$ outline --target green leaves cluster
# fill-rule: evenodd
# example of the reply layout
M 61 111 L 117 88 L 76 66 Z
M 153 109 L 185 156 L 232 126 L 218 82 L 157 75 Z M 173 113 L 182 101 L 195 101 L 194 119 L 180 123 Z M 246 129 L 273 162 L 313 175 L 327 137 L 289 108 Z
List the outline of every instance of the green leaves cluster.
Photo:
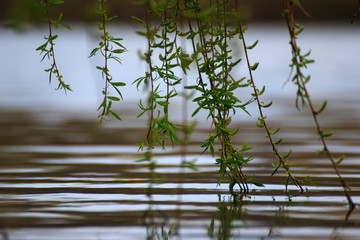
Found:
M 52 30 L 52 26 L 54 25 L 56 30 L 60 26 L 66 29 L 71 30 L 71 28 L 65 24 L 59 23 L 62 19 L 63 14 L 61 12 L 59 16 L 56 20 L 51 19 L 49 11 L 53 5 L 59 5 L 65 3 L 61 0 L 44 0 L 40 2 L 40 4 L 46 12 L 47 19 L 49 31 L 49 35 L 43 38 L 47 41 L 36 49 L 36 51 L 40 51 L 40 53 L 42 56 L 41 62 L 46 58 L 50 60 L 52 65 L 44 71 L 49 73 L 49 83 L 51 83 L 53 74 L 57 78 L 58 82 L 58 86 L 56 90 L 60 89 L 64 89 L 66 94 L 66 90 L 72 91 L 69 85 L 63 81 L 63 76 L 61 75 L 56 62 L 55 55 L 55 49 L 54 51 L 55 41 L 58 37 L 58 35 L 53 35 Z
M 219 166 L 219 181 L 219 185 L 225 175 L 228 179 L 231 193 L 236 185 L 244 192 L 249 191 L 248 182 L 259 186 L 263 185 L 254 181 L 251 177 L 243 173 L 243 169 L 254 157 L 246 152 L 251 149 L 246 141 L 240 149 L 232 144 L 232 138 L 240 130 L 231 128 L 232 116 L 239 111 L 246 115 L 250 115 L 246 108 L 252 102 L 257 101 L 260 112 L 258 126 L 265 129 L 273 147 L 275 155 L 279 158 L 280 162 L 275 168 L 274 174 L 280 167 L 284 169 L 294 184 L 301 187 L 296 179 L 291 175 L 290 166 L 285 163 L 275 147 L 283 139 L 273 140 L 272 136 L 278 132 L 279 128 L 272 131 L 266 124 L 262 109 L 270 107 L 273 102 L 267 103 L 261 102 L 258 97 L 266 91 L 264 86 L 260 91 L 256 87 L 251 73 L 258 68 L 259 62 L 250 65 L 246 50 L 251 50 L 257 45 L 258 41 L 248 46 L 244 42 L 244 33 L 247 29 L 240 24 L 228 24 L 232 23 L 239 23 L 238 9 L 230 8 L 229 1 L 210 1 L 209 5 L 205 7 L 201 6 L 199 2 L 194 0 L 149 0 L 144 2 L 146 13 L 146 19 L 132 18 L 143 26 L 144 30 L 137 32 L 146 38 L 148 50 L 142 57 L 146 62 L 149 68 L 144 75 L 133 82 L 138 88 L 143 85 L 149 94 L 145 104 L 141 99 L 138 105 L 142 111 L 138 117 L 146 113 L 149 113 L 149 126 L 147 136 L 140 146 L 141 150 L 153 148 L 157 143 L 164 148 L 167 140 L 173 144 L 180 141 L 175 134 L 179 127 L 169 119 L 169 112 L 170 100 L 178 95 L 174 87 L 183 80 L 175 74 L 181 72 L 186 75 L 189 70 L 194 70 L 198 73 L 196 84 L 184 87 L 195 92 L 193 100 L 198 106 L 192 114 L 193 118 L 201 111 L 207 111 L 207 117 L 211 122 L 209 135 L 202 145 L 204 152 L 209 151 L 214 158 L 217 154 L 216 162 Z M 234 77 L 238 66 L 242 59 L 234 56 L 230 44 L 239 40 L 243 43 L 251 79 Z M 237 95 L 237 89 L 251 87 L 254 93 L 242 100 Z M 192 49 L 192 54 L 186 53 L 179 42 L 180 40 L 190 42 Z M 186 26 L 178 26 L 179 22 L 187 22 Z M 292 151 L 288 151 L 284 158 L 288 157 Z
M 165 144 L 169 141 L 173 144 L 181 142 L 174 132 L 180 128 L 169 119 L 169 112 L 170 100 L 179 95 L 174 87 L 181 83 L 181 78 L 176 75 L 176 71 L 186 71 L 191 61 L 178 45 L 178 26 L 177 20 L 179 8 L 179 1 L 169 0 L 161 1 L 149 1 L 145 2 L 146 16 L 144 20 L 134 17 L 134 19 L 142 25 L 145 31 L 138 31 L 138 34 L 146 37 L 148 51 L 142 55 L 148 66 L 144 76 L 137 79 L 134 82 L 138 88 L 143 85 L 148 90 L 148 98 L 145 105 L 140 99 L 139 106 L 142 111 L 138 116 L 139 117 L 145 113 L 149 113 L 149 127 L 146 139 L 140 145 L 140 149 L 149 148 L 153 148 L 156 143 L 165 148 Z M 154 62 L 160 62 L 156 65 Z
M 102 23 L 98 23 L 98 29 L 102 32 L 101 41 L 99 42 L 99 46 L 95 48 L 91 51 L 90 56 L 91 57 L 95 56 L 98 51 L 104 58 L 104 66 L 97 66 L 96 68 L 101 71 L 103 79 L 105 80 L 105 85 L 102 91 L 103 96 L 103 100 L 98 108 L 101 112 L 99 116 L 100 119 L 98 125 L 101 124 L 105 117 L 113 116 L 118 120 L 122 120 L 118 114 L 111 110 L 113 102 L 117 102 L 123 99 L 122 92 L 121 94 L 120 87 L 126 86 L 126 83 L 121 81 L 113 81 L 113 78 L 108 67 L 109 61 L 112 60 L 117 62 L 121 65 L 121 60 L 118 55 L 124 53 L 127 49 L 121 44 L 122 38 L 116 38 L 112 36 L 107 32 L 106 28 L 106 24 L 116 18 L 116 16 L 110 17 L 109 18 L 106 12 L 105 5 L 106 0 L 98 0 L 98 13 L 102 18 Z M 118 96 L 110 96 L 109 85 L 117 92 Z
M 218 173 L 219 177 L 218 183 L 220 184 L 225 175 L 230 179 L 229 190 L 232 192 L 235 185 L 238 185 L 241 190 L 247 192 L 249 182 L 262 187 L 262 184 L 254 182 L 251 177 L 245 175 L 242 170 L 254 157 L 243 155 L 252 147 L 247 147 L 247 141 L 240 149 L 232 144 L 231 138 L 237 133 L 239 129 L 231 129 L 230 125 L 232 120 L 231 116 L 239 110 L 245 114 L 249 114 L 246 109 L 247 105 L 254 101 L 253 97 L 245 101 L 240 100 L 235 91 L 237 89 L 250 86 L 250 82 L 243 78 L 237 79 L 233 75 L 233 73 L 240 62 L 242 58 L 234 58 L 231 47 L 229 46 L 231 41 L 241 38 L 242 28 L 238 25 L 229 27 L 228 22 L 233 22 L 237 20 L 235 9 L 227 10 L 228 5 L 227 1 L 219 1 L 215 2 L 207 8 L 200 7 L 197 1 L 187 1 L 186 10 L 189 30 L 185 33 L 187 38 L 191 41 L 193 49 L 192 59 L 194 60 L 198 74 L 198 80 L 196 85 L 188 86 L 187 88 L 196 90 L 200 96 L 192 100 L 199 105 L 192 115 L 195 116 L 200 110 L 208 110 L 207 118 L 210 118 L 212 122 L 212 127 L 209 132 L 209 135 L 202 146 L 205 151 L 209 150 L 213 157 L 217 151 L 219 157 L 215 160 L 219 167 Z M 220 146 L 218 150 L 214 147 L 219 144 Z M 258 66 L 255 63 L 253 70 Z

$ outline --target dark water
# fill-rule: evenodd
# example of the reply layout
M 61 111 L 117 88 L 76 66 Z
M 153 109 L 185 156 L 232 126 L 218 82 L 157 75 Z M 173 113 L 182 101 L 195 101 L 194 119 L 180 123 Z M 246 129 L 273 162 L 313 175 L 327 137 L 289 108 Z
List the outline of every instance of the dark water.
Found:
M 286 151 L 291 148 L 293 152 L 291 162 L 299 165 L 293 168 L 293 174 L 300 177 L 310 176 L 319 187 L 309 186 L 304 194 L 300 194 L 297 188 L 290 186 L 289 196 L 285 194 L 283 185 L 285 180 L 283 171 L 270 178 L 272 170 L 271 163 L 275 160 L 262 131 L 251 121 L 237 123 L 241 129 L 234 143 L 240 145 L 246 140 L 255 147 L 251 151 L 256 158 L 244 169 L 248 175 L 256 175 L 256 180 L 266 184 L 263 189 L 250 184 L 251 192 L 247 195 L 229 196 L 226 182 L 217 187 L 216 165 L 209 155 L 200 155 L 199 143 L 207 136 L 208 128 L 198 128 L 193 134 L 185 156 L 183 147 L 176 147 L 163 151 L 156 149 L 152 156 L 157 165 L 155 172 L 151 173 L 148 162 L 136 162 L 144 156 L 137 149 L 136 143 L 144 137 L 145 132 L 144 123 L 124 119 L 123 123 L 112 122 L 96 129 L 96 119 L 80 119 L 61 113 L 1 111 L 0 186 L 0 239 L 106 239 L 175 239 L 360 239 L 360 212 L 356 208 L 347 219 L 348 205 L 340 184 L 328 160 L 314 152 L 322 147 L 316 136 L 310 116 L 305 112 L 298 112 L 290 107 L 287 113 L 273 116 L 271 124 L 283 126 L 279 135 L 285 138 L 279 150 Z M 340 166 L 341 173 L 351 187 L 354 203 L 360 203 L 360 153 L 359 146 L 360 126 L 357 112 L 351 104 L 343 105 L 335 105 L 322 118 L 325 128 L 336 132 L 329 140 L 330 149 L 336 157 L 346 153 L 346 158 Z M 183 159 L 196 161 L 196 170 L 180 167 Z

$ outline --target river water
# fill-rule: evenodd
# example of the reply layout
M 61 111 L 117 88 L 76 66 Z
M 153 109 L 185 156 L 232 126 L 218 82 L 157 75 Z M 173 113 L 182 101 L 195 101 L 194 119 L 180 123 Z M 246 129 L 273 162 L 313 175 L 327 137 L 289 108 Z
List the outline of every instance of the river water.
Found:
M 125 101 L 115 107 L 124 120 L 107 122 L 97 129 L 96 109 L 101 99 L 101 76 L 94 67 L 102 63 L 100 58 L 88 59 L 88 55 L 97 40 L 93 29 L 83 25 L 74 25 L 74 32 L 62 32 L 57 45 L 59 66 L 74 91 L 66 94 L 54 91 L 55 85 L 47 85 L 47 73 L 42 72 L 47 63 L 39 63 L 40 57 L 33 50 L 41 44 L 44 29 L 33 28 L 21 34 L 1 27 L 0 47 L 1 51 L 0 77 L 0 239 L 22 240 L 85 239 L 274 239 L 358 239 L 360 235 L 360 212 L 358 207 L 349 214 L 347 201 L 337 177 L 328 159 L 314 152 L 322 148 L 316 133 L 309 109 L 295 110 L 295 88 L 289 83 L 284 85 L 289 73 L 288 64 L 290 57 L 286 28 L 282 25 L 263 24 L 250 27 L 247 37 L 249 42 L 259 39 L 259 46 L 251 52 L 252 61 L 260 61 L 259 69 L 255 73 L 255 80 L 267 86 L 265 100 L 273 99 L 273 107 L 266 112 L 270 125 L 274 128 L 282 126 L 277 136 L 285 138 L 279 149 L 284 152 L 292 149 L 293 174 L 299 177 L 311 177 L 318 186 L 306 185 L 306 192 L 301 195 L 296 187 L 290 185 L 288 195 L 284 190 L 285 174 L 281 171 L 271 178 L 272 162 L 276 162 L 262 130 L 256 127 L 256 106 L 250 106 L 253 118 L 241 114 L 234 118 L 234 127 L 239 125 L 240 131 L 232 142 L 240 147 L 247 140 L 255 157 L 244 169 L 248 175 L 254 175 L 256 181 L 264 183 L 265 187 L 250 186 L 251 192 L 246 195 L 229 195 L 226 181 L 218 187 L 215 161 L 199 147 L 208 134 L 210 123 L 203 120 L 204 112 L 197 117 L 198 126 L 191 136 L 188 146 L 169 147 L 165 150 L 155 149 L 151 156 L 157 167 L 152 171 L 148 162 L 139 160 L 145 157 L 136 145 L 146 136 L 146 117 L 137 120 L 137 97 L 144 95 L 129 84 L 124 92 Z M 324 129 L 335 132 L 328 140 L 329 147 L 336 158 L 345 153 L 346 157 L 339 166 L 339 170 L 351 188 L 352 199 L 357 205 L 360 201 L 360 125 L 359 94 L 360 86 L 358 64 L 360 27 L 342 24 L 308 25 L 298 41 L 304 50 L 310 49 L 317 63 L 309 67 L 312 79 L 308 87 L 317 107 L 327 98 L 329 106 L 319 119 Z M 127 37 L 124 42 L 129 51 L 123 57 L 123 66 L 116 67 L 113 74 L 130 83 L 139 76 L 144 65 L 137 61 L 136 50 L 144 48 L 144 42 L 132 36 L 133 26 L 112 26 Z M 182 101 L 174 103 L 172 118 L 181 123 Z M 193 169 L 180 165 L 184 160 L 196 162 Z

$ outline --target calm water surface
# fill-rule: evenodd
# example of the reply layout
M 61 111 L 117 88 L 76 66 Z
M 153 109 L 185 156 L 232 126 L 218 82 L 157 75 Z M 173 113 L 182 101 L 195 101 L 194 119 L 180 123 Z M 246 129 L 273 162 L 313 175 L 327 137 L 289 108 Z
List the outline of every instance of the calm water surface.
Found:
M 297 188 L 290 186 L 288 196 L 284 190 L 285 175 L 282 171 L 272 177 L 272 162 L 276 161 L 266 141 L 264 132 L 255 125 L 256 115 L 252 118 L 235 118 L 234 125 L 241 128 L 233 143 L 240 146 L 246 141 L 254 147 L 248 154 L 254 154 L 254 160 L 244 169 L 248 175 L 256 175 L 255 180 L 266 184 L 264 188 L 250 185 L 251 190 L 248 195 L 229 196 L 226 181 L 218 187 L 215 160 L 198 147 L 208 134 L 209 123 L 200 122 L 187 147 L 170 147 L 165 151 L 154 149 L 153 159 L 158 166 L 152 172 L 148 162 L 136 161 L 144 157 L 135 145 L 146 136 L 146 119 L 134 120 L 138 112 L 135 101 L 130 101 L 129 107 L 117 106 L 125 121 L 106 123 L 102 128 L 96 128 L 96 113 L 88 109 L 96 108 L 97 96 L 94 91 L 98 84 L 90 81 L 86 89 L 80 89 L 77 96 L 70 94 L 66 97 L 54 92 L 46 83 L 46 75 L 42 75 L 42 66 L 30 73 L 34 76 L 43 79 L 45 83 L 31 82 L 20 73 L 11 71 L 16 67 L 7 62 L 2 62 L 0 127 L 0 239 L 22 240 L 93 239 L 178 239 L 360 239 L 360 212 L 358 207 L 348 216 L 348 205 L 340 184 L 328 159 L 315 153 L 321 145 L 314 131 L 314 125 L 307 109 L 299 112 L 295 109 L 292 89 L 280 90 L 282 94 L 272 90 L 282 86 L 289 69 L 282 70 L 282 64 L 267 68 L 265 53 L 264 68 L 258 74 L 259 80 L 268 75 L 280 80 L 271 84 L 268 97 L 274 99 L 274 107 L 268 112 L 270 124 L 274 127 L 282 126 L 279 136 L 285 139 L 279 149 L 284 152 L 292 149 L 293 174 L 300 177 L 310 176 L 318 186 L 308 186 L 305 194 L 300 194 Z M 348 66 L 342 56 L 337 56 L 331 74 L 322 72 L 321 57 L 318 69 L 314 71 L 315 76 L 327 77 L 326 84 L 314 81 L 312 90 L 315 99 L 328 99 L 330 104 L 320 119 L 324 128 L 335 133 L 329 140 L 329 148 L 337 158 L 344 153 L 346 157 L 339 169 L 351 188 L 353 201 L 358 205 L 360 201 L 360 126 L 359 94 L 351 94 L 359 91 L 358 70 L 354 68 L 355 58 L 350 58 Z M 320 34 L 303 38 L 304 45 L 312 41 L 322 39 L 322 44 L 314 41 L 314 52 L 321 56 L 327 51 L 320 46 L 333 46 L 346 38 L 331 39 L 331 29 L 321 28 Z M 276 34 L 270 34 L 267 26 L 258 26 L 257 30 L 250 34 L 250 38 L 257 38 L 257 34 L 269 33 L 267 45 L 280 46 L 285 39 L 276 37 L 287 33 L 278 29 Z M 360 49 L 350 38 L 349 44 L 343 46 L 347 54 L 358 56 Z M 184 160 L 196 162 L 196 169 L 184 168 L 181 164 Z M 25 68 L 38 65 L 37 55 L 29 64 Z M 83 65 L 82 74 L 91 76 L 87 65 Z M 28 33 L 22 36 L 34 40 L 29 43 L 35 44 L 34 36 Z M 92 42 L 91 38 L 80 32 L 86 43 Z M 8 44 L 14 44 L 15 38 L 8 34 Z M 80 77 L 74 88 L 81 85 L 86 80 Z M 76 72 L 75 68 L 65 67 L 65 71 Z M 278 49 L 278 58 L 286 54 Z M 83 46 L 77 50 L 87 52 L 87 48 Z M 176 111 L 180 111 L 182 106 L 176 105 Z M 320 32 L 310 28 L 310 32 Z
M 234 142 L 240 145 L 245 138 L 255 147 L 252 152 L 256 158 L 245 168 L 248 175 L 256 175 L 256 180 L 265 183 L 265 188 L 250 186 L 252 190 L 247 196 L 229 196 L 226 182 L 217 187 L 216 167 L 213 159 L 206 154 L 202 155 L 197 145 L 206 135 L 207 129 L 198 129 L 193 135 L 185 157 L 181 148 L 170 148 L 166 151 L 154 151 L 153 158 L 157 162 L 156 174 L 151 174 L 148 162 L 136 162 L 143 157 L 135 145 L 144 136 L 145 128 L 128 128 L 108 127 L 95 129 L 95 121 L 68 120 L 60 124 L 46 125 L 37 123 L 36 116 L 27 113 L 2 111 L 1 125 L 0 182 L 1 193 L 0 208 L 2 239 L 145 239 L 157 236 L 161 239 L 172 229 L 174 239 L 264 239 L 268 238 L 301 239 L 357 239 L 360 233 L 360 213 L 357 208 L 345 221 L 348 209 L 347 203 L 338 180 L 328 160 L 313 153 L 321 147 L 311 127 L 298 127 L 295 121 L 282 129 L 286 142 L 281 146 L 284 150 L 291 147 L 294 152 L 291 162 L 299 165 L 292 170 L 298 176 L 311 176 L 319 187 L 307 186 L 308 192 L 300 195 L 295 187 L 290 187 L 290 197 L 284 193 L 284 173 L 271 177 L 273 157 L 262 132 L 251 122 L 243 123 L 239 136 Z M 337 134 L 329 141 L 336 156 L 343 154 L 348 155 L 339 169 L 351 186 L 354 203 L 360 203 L 360 153 L 358 140 L 360 124 L 327 125 Z M 196 171 L 180 166 L 184 158 L 196 161 Z M 298 114 L 287 118 L 291 122 L 292 118 L 307 122 L 306 118 Z M 339 110 L 346 117 L 346 112 Z

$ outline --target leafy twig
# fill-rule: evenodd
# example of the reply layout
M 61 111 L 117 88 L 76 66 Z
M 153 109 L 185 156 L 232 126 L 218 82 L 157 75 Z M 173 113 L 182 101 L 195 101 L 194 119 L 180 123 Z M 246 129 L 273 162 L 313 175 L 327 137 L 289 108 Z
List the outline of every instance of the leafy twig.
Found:
M 355 208 L 355 205 L 352 200 L 350 193 L 349 194 L 350 189 L 345 180 L 341 175 L 338 169 L 337 164 L 333 158 L 331 153 L 327 145 L 325 138 L 331 136 L 332 133 L 323 131 L 318 120 L 318 115 L 325 109 L 327 101 L 325 101 L 319 110 L 315 110 L 311 99 L 307 89 L 306 84 L 309 81 L 310 77 L 305 77 L 302 72 L 302 68 L 306 68 L 307 64 L 312 63 L 314 60 L 308 60 L 307 57 L 310 53 L 302 55 L 297 45 L 296 38 L 301 32 L 303 28 L 295 23 L 293 12 L 293 8 L 294 4 L 291 0 L 283 0 L 284 15 L 285 15 L 287 23 L 291 41 L 290 42 L 292 49 L 292 67 L 295 68 L 295 73 L 293 79 L 298 88 L 298 92 L 297 96 L 300 97 L 304 106 L 305 100 L 310 108 L 316 127 L 316 129 L 324 149 L 318 152 L 321 153 L 326 154 L 330 161 L 337 175 L 344 190 L 345 195 L 348 201 L 349 209 L 351 210 Z
M 247 50 L 252 48 L 256 46 L 257 42 L 256 42 L 250 47 L 246 44 L 244 36 L 244 31 L 240 22 L 240 34 L 246 60 L 248 67 L 251 84 L 253 91 L 253 96 L 254 96 L 258 106 L 260 116 L 257 125 L 260 127 L 265 129 L 267 136 L 272 147 L 272 149 L 276 157 L 279 161 L 279 164 L 275 165 L 275 169 L 272 174 L 273 175 L 276 173 L 280 166 L 285 169 L 288 178 L 286 182 L 286 190 L 290 179 L 295 185 L 295 186 L 299 187 L 302 193 L 304 191 L 302 186 L 298 179 L 293 176 L 290 170 L 290 167 L 285 163 L 284 159 L 290 155 L 291 149 L 285 156 L 281 156 L 276 146 L 278 144 L 282 141 L 282 139 L 276 140 L 278 141 L 273 140 L 273 135 L 277 133 L 281 129 L 279 128 L 273 131 L 270 131 L 270 127 L 268 126 L 266 121 L 266 117 L 263 113 L 263 109 L 271 106 L 272 102 L 265 104 L 260 101 L 260 95 L 264 92 L 265 88 L 260 91 L 257 89 L 255 83 L 252 72 L 256 69 L 259 63 L 255 63 L 255 64 L 251 66 Z
M 57 20 L 52 20 L 50 16 L 49 10 L 52 5 L 59 5 L 64 2 L 61 0 L 42 0 L 41 4 L 45 10 L 48 22 L 48 28 L 49 36 L 43 38 L 47 41 L 36 49 L 36 51 L 40 51 L 40 54 L 43 54 L 42 61 L 47 57 L 48 59 L 52 60 L 51 67 L 44 70 L 49 73 L 49 83 L 51 83 L 52 75 L 55 75 L 58 81 L 58 86 L 56 90 L 60 89 L 64 89 L 65 94 L 67 90 L 72 91 L 69 85 L 64 82 L 61 75 L 56 62 L 55 53 L 54 47 L 55 45 L 54 41 L 58 38 L 58 35 L 53 35 L 52 30 L 52 26 L 55 25 L 56 30 L 60 26 L 70 30 L 72 29 L 70 27 L 60 23 L 62 16 L 62 12 L 59 16 Z
M 99 66 L 95 67 L 102 72 L 102 75 L 105 80 L 105 85 L 102 92 L 104 97 L 98 109 L 98 110 L 102 109 L 99 115 L 100 120 L 98 124 L 99 125 L 101 124 L 105 117 L 111 115 L 120 121 L 121 119 L 118 114 L 111 110 L 112 105 L 113 101 L 119 101 L 123 99 L 122 94 L 118 87 L 126 86 L 126 82 L 114 82 L 111 75 L 109 70 L 108 65 L 109 60 L 113 60 L 121 64 L 121 59 L 117 55 L 122 53 L 126 51 L 126 49 L 120 42 L 124 39 L 120 38 L 115 38 L 110 35 L 107 31 L 106 27 L 107 23 L 115 19 L 117 16 L 108 17 L 105 9 L 105 4 L 106 0 L 98 0 L 98 11 L 102 18 L 102 23 L 98 25 L 98 29 L 102 31 L 101 41 L 99 43 L 99 47 L 93 49 L 91 53 L 90 52 L 90 57 L 94 56 L 99 51 L 104 58 L 104 67 Z M 119 97 L 109 96 L 109 86 L 110 84 L 117 93 L 118 93 Z

